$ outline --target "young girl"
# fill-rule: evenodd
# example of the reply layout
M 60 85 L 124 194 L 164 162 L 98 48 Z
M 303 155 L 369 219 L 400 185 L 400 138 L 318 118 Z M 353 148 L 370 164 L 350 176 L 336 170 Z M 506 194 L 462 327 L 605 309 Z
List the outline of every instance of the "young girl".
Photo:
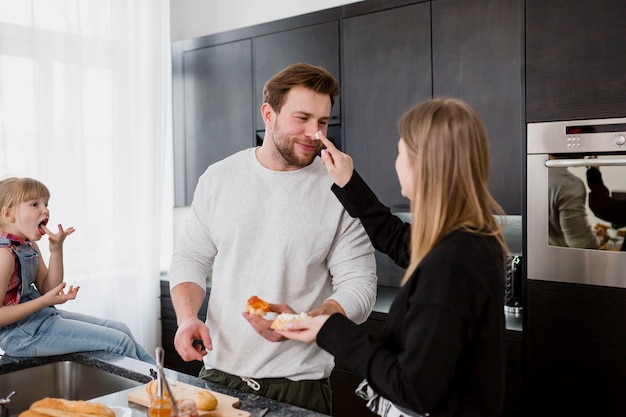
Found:
M 79 287 L 71 287 L 65 292 L 66 285 L 63 281 L 63 243 L 66 237 L 74 232 L 73 228 L 63 229 L 62 225 L 58 224 L 58 233 L 54 233 L 46 227 L 49 220 L 48 202 L 50 194 L 46 186 L 37 180 L 26 178 L 8 178 L 0 181 L 0 346 L 8 356 L 21 357 L 50 356 L 85 351 L 106 351 L 155 364 L 153 357 L 136 342 L 127 326 L 122 323 L 100 319 L 81 314 L 59 310 L 53 306 L 76 298 Z M 36 243 L 44 234 L 48 236 L 50 252 L 49 267 L 46 267 Z
M 505 352 L 504 271 L 506 247 L 499 222 L 493 213 L 504 214 L 487 190 L 489 162 L 487 134 L 479 115 L 466 103 L 453 99 L 434 99 L 410 109 L 399 122 L 398 156 L 395 165 L 403 196 L 411 200 L 412 224 L 404 223 L 381 204 L 353 168 L 351 157 L 337 150 L 326 138 L 320 137 L 327 148 L 322 157 L 335 183 L 333 191 L 352 216 L 360 218 L 375 247 L 406 268 L 403 284 L 390 308 L 381 338 L 375 339 L 340 314 L 293 322 L 290 329 L 279 333 L 287 338 L 307 342 L 314 341 L 365 378 L 357 393 L 369 400 L 368 407 L 382 416 L 500 416 L 504 395 Z

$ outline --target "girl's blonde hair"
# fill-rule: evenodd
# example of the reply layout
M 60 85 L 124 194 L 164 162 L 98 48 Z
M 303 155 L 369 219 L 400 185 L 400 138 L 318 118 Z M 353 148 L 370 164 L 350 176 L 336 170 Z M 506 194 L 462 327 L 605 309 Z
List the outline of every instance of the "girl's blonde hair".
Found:
M 10 177 L 0 181 L 0 211 L 16 206 L 22 202 L 44 197 L 42 198 L 49 199 L 50 197 L 50 193 L 48 188 L 38 180 L 30 178 L 22 178 Z
M 422 259 L 444 236 L 457 229 L 495 237 L 507 254 L 501 222 L 495 215 L 504 217 L 504 212 L 488 191 L 489 154 L 486 130 L 480 116 L 470 105 L 459 99 L 441 98 L 427 101 L 412 108 L 403 115 L 398 126 L 399 133 L 413 162 L 414 192 L 412 199 L 411 260 L 402 282 L 406 282 Z

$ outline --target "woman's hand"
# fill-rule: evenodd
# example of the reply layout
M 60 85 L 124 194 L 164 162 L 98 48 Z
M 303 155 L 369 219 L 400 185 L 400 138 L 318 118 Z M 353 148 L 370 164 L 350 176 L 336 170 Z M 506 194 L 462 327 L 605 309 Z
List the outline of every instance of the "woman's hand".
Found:
M 311 343 L 315 341 L 318 334 L 321 328 L 329 317 L 329 315 L 319 315 L 309 319 L 295 320 L 286 324 L 286 330 L 275 330 L 275 332 L 288 339 L 295 340 L 307 343 Z
M 330 140 L 328 139 L 319 131 L 314 136 L 321 141 L 327 147 L 321 151 L 322 160 L 336 185 L 343 188 L 350 180 L 353 174 L 354 166 L 352 158 L 348 155 L 338 150 Z

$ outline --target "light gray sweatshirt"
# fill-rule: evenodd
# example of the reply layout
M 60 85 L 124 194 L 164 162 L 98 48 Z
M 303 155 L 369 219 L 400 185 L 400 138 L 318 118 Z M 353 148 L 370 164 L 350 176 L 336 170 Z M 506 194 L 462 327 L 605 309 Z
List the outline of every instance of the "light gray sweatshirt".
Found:
M 170 288 L 184 282 L 193 282 L 205 289 L 207 274 L 213 275 L 206 322 L 212 338 L 213 349 L 204 357 L 205 366 L 243 377 L 262 378 L 284 377 L 295 380 L 328 378 L 334 365 L 333 357 L 314 344 L 305 344 L 294 341 L 272 343 L 261 337 L 242 316 L 248 298 L 254 294 L 270 303 L 286 303 L 298 312 L 309 312 L 331 298 L 341 305 L 351 320 L 360 323 L 366 320 L 374 305 L 376 294 L 376 268 L 373 248 L 359 220 L 350 217 L 330 190 L 332 181 L 320 159 L 316 158 L 310 166 L 294 171 L 273 171 L 262 166 L 255 157 L 255 148 L 250 148 L 211 165 L 200 178 L 195 192 L 190 215 L 175 248 L 170 268 Z

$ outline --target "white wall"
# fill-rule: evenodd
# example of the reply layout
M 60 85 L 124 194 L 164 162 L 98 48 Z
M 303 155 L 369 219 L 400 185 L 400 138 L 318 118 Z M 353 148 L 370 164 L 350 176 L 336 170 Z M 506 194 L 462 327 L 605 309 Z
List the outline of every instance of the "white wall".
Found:
M 172 41 L 183 40 L 272 21 L 357 2 L 353 0 L 266 0 L 262 1 L 254 0 L 170 0 L 170 25 Z

